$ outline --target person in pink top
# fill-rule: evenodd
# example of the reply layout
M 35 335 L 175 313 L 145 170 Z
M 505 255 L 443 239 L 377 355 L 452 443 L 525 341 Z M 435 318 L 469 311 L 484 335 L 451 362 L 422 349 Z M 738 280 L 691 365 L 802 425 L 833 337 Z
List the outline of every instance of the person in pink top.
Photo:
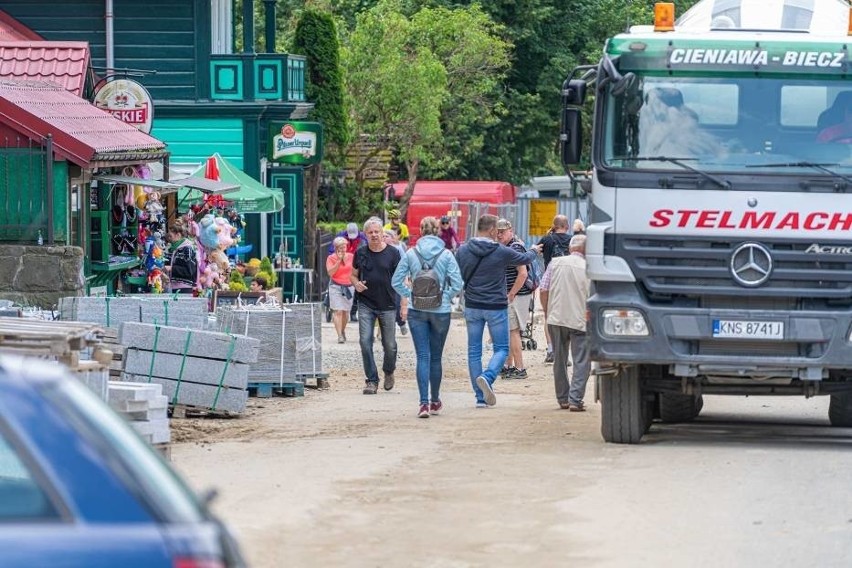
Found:
M 334 311 L 333 320 L 338 336 L 338 343 L 346 343 L 345 329 L 348 323 L 349 315 L 353 302 L 354 290 L 350 280 L 353 264 L 353 254 L 347 251 L 347 239 L 343 237 L 336 237 L 333 242 L 334 252 L 328 256 L 326 263 L 327 272 L 331 278 L 328 292 L 330 309 Z

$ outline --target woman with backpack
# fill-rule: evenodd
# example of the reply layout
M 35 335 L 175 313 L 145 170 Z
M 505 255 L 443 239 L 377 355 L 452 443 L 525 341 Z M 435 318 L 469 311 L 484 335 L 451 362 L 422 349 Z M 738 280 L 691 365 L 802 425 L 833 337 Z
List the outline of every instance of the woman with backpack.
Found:
M 445 243 L 438 237 L 441 227 L 436 217 L 426 217 L 421 220 L 420 229 L 421 236 L 414 247 L 409 249 L 398 264 L 392 280 L 393 287 L 399 295 L 409 299 L 407 308 L 403 308 L 402 319 L 408 322 L 416 353 L 416 375 L 420 398 L 418 417 L 425 418 L 441 412 L 440 388 L 442 377 L 442 355 L 450 325 L 452 300 L 462 288 L 463 283 L 460 271 L 454 255 L 445 248 Z

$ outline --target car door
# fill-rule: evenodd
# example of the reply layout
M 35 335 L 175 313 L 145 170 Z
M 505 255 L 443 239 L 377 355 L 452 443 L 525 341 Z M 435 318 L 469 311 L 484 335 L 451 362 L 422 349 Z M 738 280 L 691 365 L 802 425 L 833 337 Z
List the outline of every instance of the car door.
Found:
M 99 486 L 99 490 L 87 490 L 88 502 L 82 506 L 77 500 L 81 494 L 81 479 L 72 473 L 77 462 L 74 455 L 81 448 L 80 442 L 73 439 L 73 430 L 56 423 L 54 414 L 26 395 L 26 391 L 7 387 L 0 408 L 0 566 L 7 568 L 42 566 L 61 566 L 65 568 L 142 568 L 172 567 L 172 560 L 158 526 L 140 516 L 129 520 L 122 511 L 126 496 L 112 494 L 116 485 L 87 477 Z M 82 512 L 90 508 L 92 498 L 100 499 L 102 514 L 85 518 Z M 28 434 L 35 429 L 37 438 L 53 440 L 51 446 L 36 447 Z M 107 513 L 111 502 L 115 505 L 114 519 Z

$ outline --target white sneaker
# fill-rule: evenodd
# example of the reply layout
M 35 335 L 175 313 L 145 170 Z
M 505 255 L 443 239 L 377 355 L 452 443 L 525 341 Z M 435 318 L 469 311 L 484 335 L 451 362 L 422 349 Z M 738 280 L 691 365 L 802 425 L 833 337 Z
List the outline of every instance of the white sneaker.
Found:
M 484 376 L 481 375 L 477 377 L 476 382 L 477 386 L 483 391 L 485 401 L 488 406 L 492 406 L 496 405 L 496 397 L 492 388 L 492 387 Z

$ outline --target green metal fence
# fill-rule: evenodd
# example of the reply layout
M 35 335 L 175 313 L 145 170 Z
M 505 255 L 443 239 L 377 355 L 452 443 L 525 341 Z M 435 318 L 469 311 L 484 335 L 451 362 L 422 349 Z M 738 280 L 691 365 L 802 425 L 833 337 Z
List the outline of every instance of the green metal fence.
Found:
M 39 230 L 46 244 L 48 239 L 48 222 L 53 219 L 55 240 L 59 242 L 67 242 L 67 214 L 68 206 L 67 183 L 67 168 L 56 163 L 54 168 L 53 205 L 54 214 L 50 216 L 48 211 L 46 151 L 40 146 L 0 149 L 0 242 L 19 242 L 36 244 Z

